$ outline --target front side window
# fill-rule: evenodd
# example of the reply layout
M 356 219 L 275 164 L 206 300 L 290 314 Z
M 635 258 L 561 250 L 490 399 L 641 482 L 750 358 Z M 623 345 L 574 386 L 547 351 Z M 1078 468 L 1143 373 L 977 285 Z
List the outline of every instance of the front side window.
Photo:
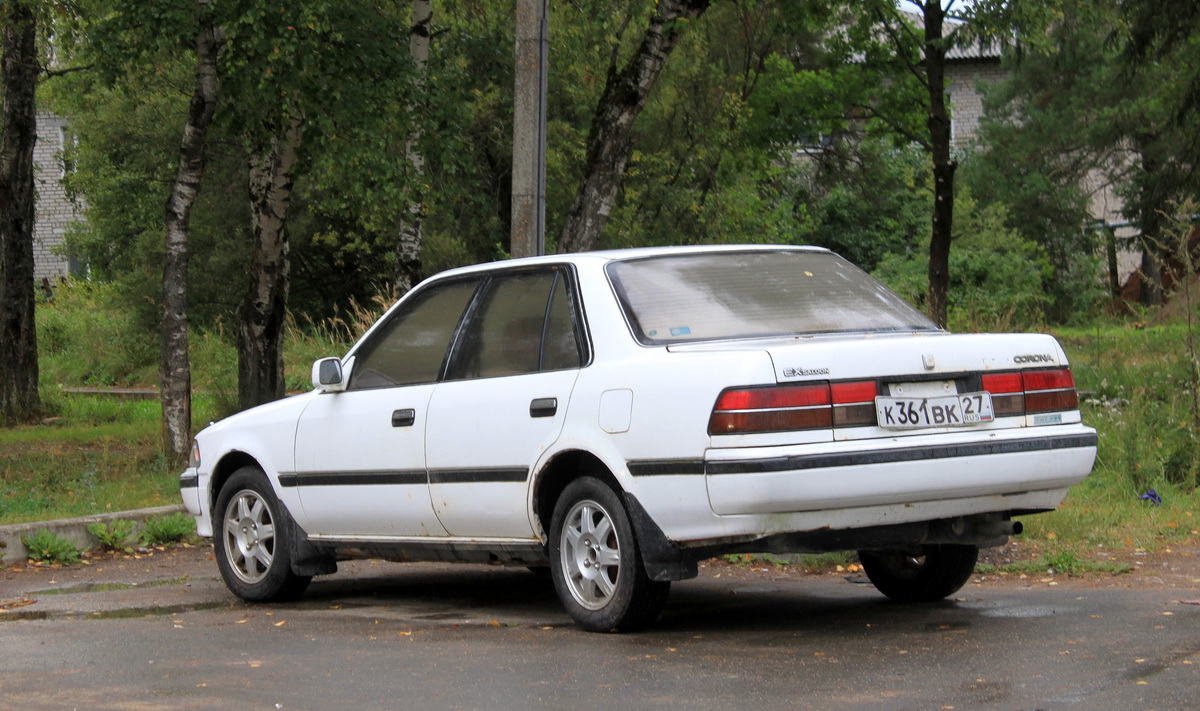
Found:
M 725 252 L 702 254 L 682 254 L 613 262 L 606 269 L 636 338 L 645 345 L 731 339 L 835 333 L 939 330 L 932 321 L 872 277 L 840 257 L 826 252 L 781 250 L 776 252 Z
M 448 377 L 452 379 L 487 378 L 579 367 L 581 360 L 566 281 L 559 269 L 549 271 L 520 273 L 494 277 L 490 282 L 462 337 Z
M 425 288 L 373 334 L 370 341 L 356 352 L 356 362 L 348 389 L 357 390 L 436 382 L 439 376 L 452 338 L 479 283 L 478 278 Z

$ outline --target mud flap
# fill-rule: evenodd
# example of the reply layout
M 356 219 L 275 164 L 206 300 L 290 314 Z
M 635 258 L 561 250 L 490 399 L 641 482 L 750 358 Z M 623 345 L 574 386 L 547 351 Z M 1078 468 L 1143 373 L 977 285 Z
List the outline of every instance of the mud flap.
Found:
M 638 546 L 646 573 L 651 580 L 659 582 L 692 579 L 698 575 L 697 561 L 669 540 L 632 493 L 624 492 L 625 506 L 636 535 Z
M 337 562 L 331 551 L 315 546 L 308 540 L 306 532 L 298 526 L 285 508 L 286 524 L 290 530 L 289 540 L 291 547 L 290 555 L 291 565 L 291 572 L 296 575 L 309 577 L 336 573 L 338 569 Z

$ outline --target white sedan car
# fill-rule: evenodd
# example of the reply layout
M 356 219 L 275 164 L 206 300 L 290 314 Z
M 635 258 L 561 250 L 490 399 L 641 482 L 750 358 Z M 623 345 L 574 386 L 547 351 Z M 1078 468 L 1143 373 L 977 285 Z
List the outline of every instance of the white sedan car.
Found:
M 395 304 L 343 358 L 324 358 L 313 365 L 314 391 L 243 412 L 202 430 L 181 481 L 182 497 L 203 535 L 214 535 L 219 569 L 231 592 L 248 601 L 298 597 L 314 575 L 330 573 L 347 557 L 485 562 L 549 569 L 564 608 L 581 627 L 594 631 L 632 630 L 652 623 L 664 607 L 671 581 L 695 577 L 699 560 L 725 553 L 857 551 L 867 575 L 882 593 L 898 601 L 935 601 L 958 591 L 973 571 L 978 551 L 1021 531 L 1015 516 L 1053 510 L 1093 466 L 1098 436 L 1081 422 L 1072 374 L 1061 346 L 1049 335 L 950 335 L 855 266 L 824 249 L 773 245 L 644 249 L 542 257 L 455 269 L 428 279 Z

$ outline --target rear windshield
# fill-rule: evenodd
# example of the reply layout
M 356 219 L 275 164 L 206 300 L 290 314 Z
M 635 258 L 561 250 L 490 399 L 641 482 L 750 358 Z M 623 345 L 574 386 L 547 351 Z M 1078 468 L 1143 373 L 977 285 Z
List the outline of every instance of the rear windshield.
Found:
M 606 269 L 637 340 L 648 345 L 731 339 L 833 333 L 938 330 L 935 324 L 903 299 L 858 268 L 836 255 L 821 252 L 767 251 L 672 255 L 614 262 Z

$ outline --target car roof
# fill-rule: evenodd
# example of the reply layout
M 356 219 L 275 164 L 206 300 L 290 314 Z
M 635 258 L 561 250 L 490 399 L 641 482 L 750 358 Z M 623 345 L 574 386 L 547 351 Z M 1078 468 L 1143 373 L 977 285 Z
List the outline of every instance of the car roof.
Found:
M 503 260 L 455 268 L 433 275 L 438 278 L 500 268 L 513 268 L 551 263 L 602 263 L 663 256 L 674 256 L 692 254 L 705 254 L 790 251 L 814 253 L 829 253 L 828 249 L 822 247 L 767 244 L 668 246 L 619 249 L 549 255 Z

